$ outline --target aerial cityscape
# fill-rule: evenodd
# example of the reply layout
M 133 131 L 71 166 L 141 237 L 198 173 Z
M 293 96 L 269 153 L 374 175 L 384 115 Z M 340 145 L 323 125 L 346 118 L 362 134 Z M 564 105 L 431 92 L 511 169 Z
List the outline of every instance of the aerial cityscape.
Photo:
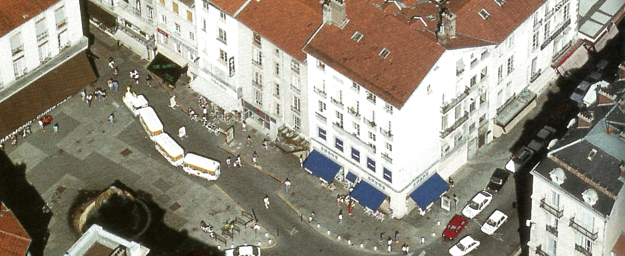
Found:
M 386 255 L 625 256 L 625 37 L 619 31 L 625 29 L 625 0 L 22 0 L 0 0 L 0 70 L 0 256 L 135 256 Z

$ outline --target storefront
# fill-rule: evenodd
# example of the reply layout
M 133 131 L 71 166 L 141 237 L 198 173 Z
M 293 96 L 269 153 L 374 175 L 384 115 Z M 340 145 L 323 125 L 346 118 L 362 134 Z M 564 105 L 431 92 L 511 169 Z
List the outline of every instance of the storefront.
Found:
M 265 128 L 269 130 L 271 129 L 271 124 L 276 124 L 276 119 L 268 115 L 251 104 L 243 100 L 242 100 L 244 108 L 244 115 L 246 120 L 253 120 L 257 122 L 263 126 Z
M 147 70 L 151 72 L 158 77 L 163 80 L 164 83 L 171 85 L 175 85 L 179 78 L 180 78 L 181 74 L 186 73 L 186 65 L 184 68 L 165 56 L 159 53 L 154 58 L 151 63 L 147 66 Z
M 235 89 L 225 83 L 214 77 L 207 75 L 209 77 L 205 78 L 203 76 L 199 76 L 194 80 L 190 83 L 190 87 L 201 95 L 205 97 L 213 103 L 220 107 L 227 113 L 235 111 L 240 111 L 240 103 L 238 95 Z

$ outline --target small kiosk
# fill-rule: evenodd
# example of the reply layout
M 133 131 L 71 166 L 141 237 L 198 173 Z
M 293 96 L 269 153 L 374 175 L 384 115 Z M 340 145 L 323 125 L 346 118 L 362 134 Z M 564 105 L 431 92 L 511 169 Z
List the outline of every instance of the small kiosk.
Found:
M 191 153 L 187 153 L 184 159 L 183 166 L 183 170 L 189 174 L 198 176 L 204 178 L 208 180 L 215 180 L 219 177 L 220 173 L 220 162 L 210 159 Z
M 163 133 L 163 126 L 155 111 L 150 107 L 143 107 L 145 108 L 138 109 L 140 122 L 144 129 L 148 134 L 153 141 L 154 137 L 162 133 Z
M 138 116 L 139 115 L 139 111 L 138 110 L 142 108 L 148 107 L 148 102 L 146 98 L 142 95 L 137 95 L 133 92 L 127 91 L 124 96 L 123 99 L 124 104 L 127 106 L 134 115 L 134 116 Z
M 183 164 L 184 155 L 184 151 L 167 133 L 161 133 L 153 137 L 157 151 L 167 159 L 171 164 L 175 166 L 179 166 Z

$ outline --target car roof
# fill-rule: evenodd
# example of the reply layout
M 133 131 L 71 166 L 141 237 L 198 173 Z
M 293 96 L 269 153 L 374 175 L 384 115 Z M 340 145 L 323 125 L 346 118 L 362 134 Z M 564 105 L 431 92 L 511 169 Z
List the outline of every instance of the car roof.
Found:
M 507 178 L 510 174 L 507 170 L 499 168 L 498 169 L 497 167 L 492 176 L 495 177 L 503 178 Z
M 474 241 L 477 241 L 474 239 L 469 235 L 465 237 L 460 240 L 459 243 L 466 244 L 468 244 Z
M 503 212 L 499 210 L 495 210 L 489 217 L 489 219 L 497 220 L 501 218 L 502 216 L 506 216 L 507 218 L 507 215 L 503 213 Z
M 477 201 L 482 201 L 488 197 L 488 196 L 492 197 L 492 195 L 491 194 L 487 192 L 482 190 L 482 191 L 479 192 L 472 198 Z
M 450 221 L 449 224 L 453 225 L 454 226 L 460 226 L 463 221 L 466 223 L 467 219 L 459 215 L 455 215 Z

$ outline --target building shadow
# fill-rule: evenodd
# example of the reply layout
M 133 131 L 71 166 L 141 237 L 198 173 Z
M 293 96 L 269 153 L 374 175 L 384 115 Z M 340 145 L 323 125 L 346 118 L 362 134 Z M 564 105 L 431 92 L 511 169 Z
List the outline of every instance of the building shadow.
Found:
M 12 211 L 32 240 L 29 251 L 34 256 L 42 255 L 49 236 L 48 225 L 53 214 L 47 209 L 45 202 L 36 189 L 26 180 L 26 165 L 22 163 L 18 164 L 13 163 L 5 152 L 0 150 L 0 200 Z

